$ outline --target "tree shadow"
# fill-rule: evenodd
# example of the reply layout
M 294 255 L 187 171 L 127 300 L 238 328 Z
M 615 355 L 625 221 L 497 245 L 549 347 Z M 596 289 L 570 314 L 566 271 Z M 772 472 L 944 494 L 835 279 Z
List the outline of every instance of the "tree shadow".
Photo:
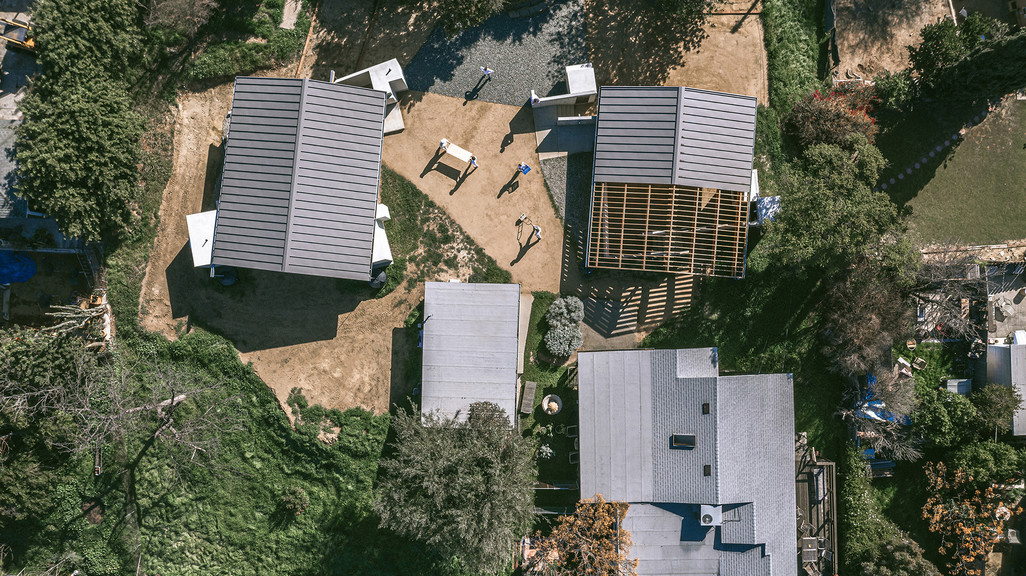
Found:
M 661 85 L 667 78 L 670 69 L 684 65 L 686 53 L 699 47 L 707 35 L 704 29 L 705 18 L 700 13 L 689 18 L 673 15 L 658 7 L 656 0 L 596 0 L 587 4 L 588 18 L 587 42 L 599 85 L 629 85 L 648 86 Z

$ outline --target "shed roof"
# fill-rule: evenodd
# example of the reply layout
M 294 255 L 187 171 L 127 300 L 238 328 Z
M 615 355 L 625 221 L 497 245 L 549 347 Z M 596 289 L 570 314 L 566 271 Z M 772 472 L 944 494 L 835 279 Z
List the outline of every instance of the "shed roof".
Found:
M 1026 398 L 1026 344 L 1013 344 L 988 345 L 986 362 L 988 382 L 1014 387 L 1019 394 Z M 1026 436 L 1026 407 L 1021 406 L 1013 415 L 1012 430 L 1014 436 Z
M 719 377 L 716 348 L 701 349 L 583 352 L 579 354 L 580 464 L 582 498 L 600 493 L 608 499 L 632 502 L 626 526 L 633 533 L 640 574 L 696 573 L 752 575 L 787 574 L 796 574 L 794 531 L 795 525 L 793 390 L 789 374 Z M 693 513 L 676 509 L 706 504 L 724 506 L 724 518 L 738 524 L 725 524 L 717 535 L 699 525 Z M 673 449 L 670 444 L 670 434 L 693 434 L 698 438 L 694 449 Z M 680 566 L 690 566 L 698 572 L 680 572 Z
M 429 413 L 438 410 L 442 416 L 465 419 L 471 403 L 485 401 L 498 404 L 512 421 L 516 411 L 520 284 L 479 284 L 428 282 L 425 286 L 425 303 L 423 329 L 422 412 Z
M 213 250 L 213 264 L 367 281 L 370 273 L 375 211 L 377 204 L 386 95 L 374 90 L 305 79 L 237 77 L 227 140 Z
M 663 184 L 748 193 L 751 187 L 757 102 L 755 97 L 681 87 L 605 87 L 600 88 L 595 148 L 594 183 Z

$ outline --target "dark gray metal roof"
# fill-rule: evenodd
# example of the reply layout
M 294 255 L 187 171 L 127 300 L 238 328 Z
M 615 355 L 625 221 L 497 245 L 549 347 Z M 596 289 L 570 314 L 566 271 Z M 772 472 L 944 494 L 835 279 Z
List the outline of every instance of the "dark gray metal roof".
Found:
M 740 192 L 749 192 L 754 152 L 757 100 L 753 97 L 682 87 L 602 87 L 599 96 L 595 151 L 594 182 L 660 184 L 701 187 Z
M 748 576 L 796 573 L 794 462 L 793 387 L 789 374 L 720 377 L 715 348 L 683 350 L 645 350 L 586 352 L 579 353 L 580 465 L 582 498 L 599 493 L 608 499 L 632 502 L 629 520 L 639 564 L 638 574 L 725 574 Z M 696 515 L 673 506 L 722 505 L 725 522 L 718 541 L 732 546 L 725 548 L 697 524 Z M 694 434 L 698 438 L 694 450 L 671 448 L 670 434 Z M 710 466 L 710 476 L 703 475 L 705 465 Z M 710 414 L 702 414 L 707 402 Z
M 369 279 L 375 212 L 377 203 L 386 94 L 369 89 L 304 79 L 237 77 L 227 141 L 213 251 L 213 264 L 359 280 Z
M 429 282 L 425 284 L 425 302 L 423 330 L 422 392 L 421 407 L 424 414 L 438 411 L 442 416 L 465 419 L 471 403 L 485 401 L 498 404 L 512 421 L 515 413 L 518 372 L 517 368 L 520 292 L 520 284 L 477 284 Z

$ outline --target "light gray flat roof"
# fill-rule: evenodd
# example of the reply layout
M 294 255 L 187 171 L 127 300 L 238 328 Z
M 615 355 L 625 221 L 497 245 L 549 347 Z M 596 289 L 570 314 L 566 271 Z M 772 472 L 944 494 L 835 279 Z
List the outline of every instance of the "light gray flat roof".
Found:
M 238 77 L 236 81 L 223 170 L 213 252 L 213 264 L 367 281 L 370 275 L 373 234 L 381 165 L 381 152 L 386 96 L 382 91 L 304 79 Z
M 988 345 L 986 362 L 987 368 L 987 382 L 1014 387 L 1022 397 L 1026 399 L 1026 345 L 1017 344 L 1009 345 Z M 1026 402 L 1013 414 L 1012 430 L 1014 436 L 1026 436 Z
M 607 87 L 600 88 L 596 132 L 594 182 L 656 184 L 668 184 L 748 193 L 750 188 L 754 149 L 757 102 L 755 97 L 681 87 Z
M 793 385 L 789 374 L 719 377 L 716 348 L 679 350 L 644 350 L 580 352 L 578 364 L 580 427 L 580 482 L 582 499 L 601 494 L 608 499 L 632 503 L 625 526 L 633 533 L 639 574 L 729 574 L 741 576 L 764 576 L 796 573 Z M 725 524 L 717 539 L 697 523 L 693 508 L 703 504 L 723 506 L 724 518 L 739 524 Z M 670 437 L 676 433 L 696 436 L 694 449 L 672 448 Z M 716 544 L 717 540 L 732 543 L 728 550 Z
M 465 419 L 470 406 L 474 402 L 488 401 L 501 406 L 512 423 L 516 413 L 517 371 L 520 291 L 520 284 L 482 284 L 427 282 L 425 286 L 425 301 L 423 329 L 422 412 L 426 414 L 437 410 L 442 416 Z

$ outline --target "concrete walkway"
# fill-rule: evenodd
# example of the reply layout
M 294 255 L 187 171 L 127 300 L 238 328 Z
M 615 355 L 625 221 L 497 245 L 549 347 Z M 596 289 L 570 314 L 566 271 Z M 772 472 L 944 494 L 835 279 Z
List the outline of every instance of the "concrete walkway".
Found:
M 563 241 L 563 225 L 556 215 L 541 173 L 530 110 L 523 107 L 464 100 L 447 96 L 412 91 L 404 94 L 401 101 L 406 127 L 403 133 L 385 136 L 383 157 L 385 164 L 408 179 L 440 206 L 502 267 L 511 271 L 514 282 L 521 283 L 524 290 L 559 292 Z M 479 169 L 467 171 L 467 166 L 449 155 L 438 158 L 436 153 L 441 137 L 477 155 Z M 518 239 L 517 218 L 525 213 L 532 223 L 542 229 L 542 241 L 526 245 L 532 229 L 527 225 Z M 521 160 L 533 168 L 528 174 L 512 179 Z

